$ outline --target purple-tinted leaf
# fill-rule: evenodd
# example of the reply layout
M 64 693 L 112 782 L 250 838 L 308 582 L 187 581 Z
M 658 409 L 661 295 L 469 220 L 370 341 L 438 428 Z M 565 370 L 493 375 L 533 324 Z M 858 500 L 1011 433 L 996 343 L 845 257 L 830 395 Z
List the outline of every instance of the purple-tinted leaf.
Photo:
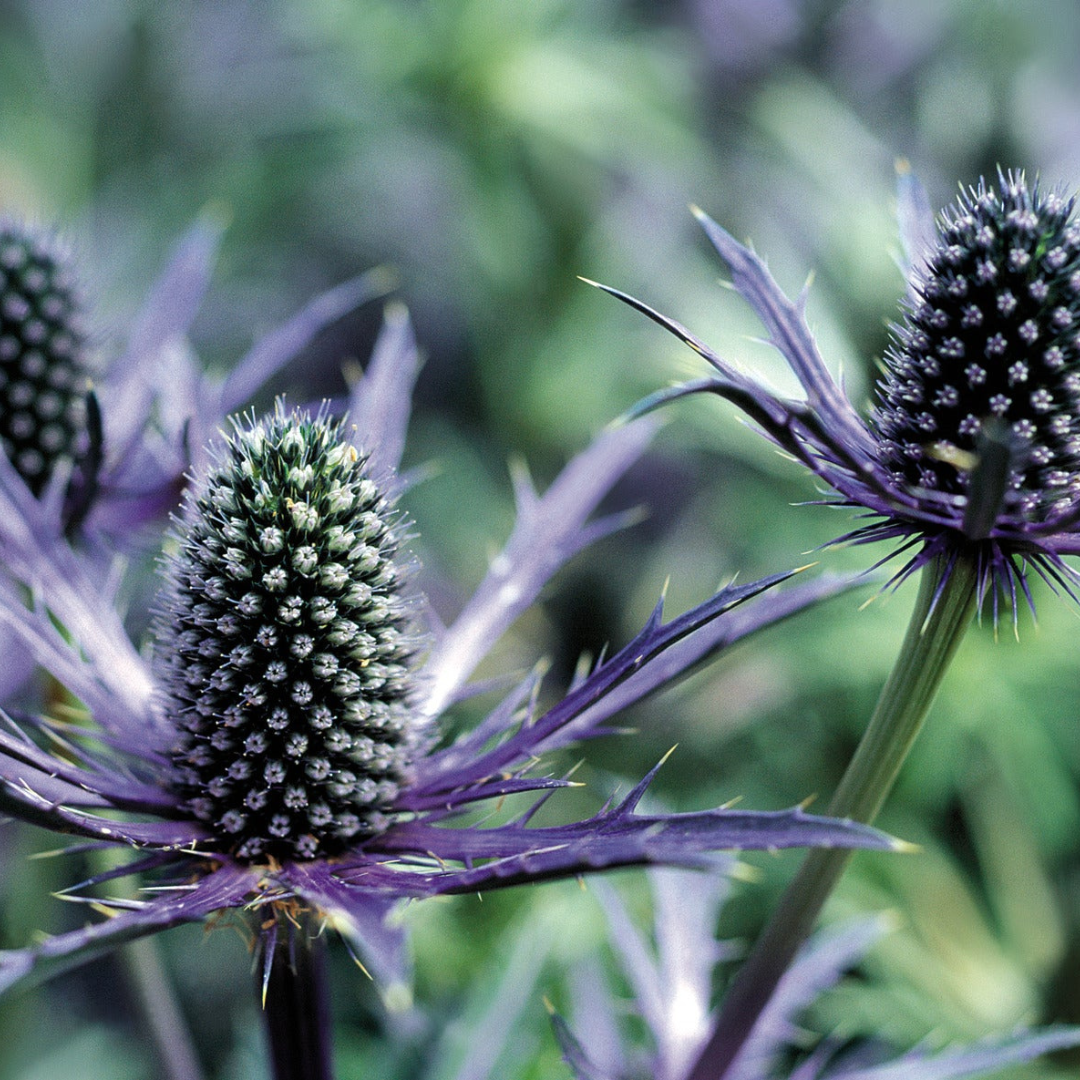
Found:
M 564 745 L 586 732 L 595 731 L 601 723 L 658 690 L 667 688 L 715 656 L 718 652 L 819 602 L 865 584 L 865 576 L 853 577 L 819 577 L 767 595 L 758 595 L 752 604 L 743 604 L 723 611 L 722 616 L 691 631 L 671 644 L 560 731 L 557 745 Z M 552 741 L 547 741 L 545 748 L 552 747 Z
M 771 343 L 781 352 L 805 389 L 810 406 L 830 425 L 835 427 L 851 445 L 868 454 L 873 454 L 873 445 L 866 427 L 824 364 L 804 317 L 802 303 L 794 305 L 779 287 L 760 258 L 750 249 L 739 243 L 702 211 L 695 209 L 695 215 L 718 252 L 731 268 L 734 286 L 750 304 L 769 332 Z
M 542 678 L 542 668 L 537 668 L 523 680 L 474 728 L 464 734 L 446 749 L 429 753 L 420 766 L 420 774 L 409 795 L 420 793 L 416 790 L 423 782 L 422 777 L 440 775 L 451 769 L 459 768 L 476 760 L 491 741 L 513 729 L 522 708 L 532 709 Z M 413 807 L 411 799 L 409 805 Z
M 572 781 L 561 778 L 523 776 L 497 777 L 471 788 L 466 792 L 455 792 L 450 796 L 437 792 L 426 797 L 410 795 L 400 802 L 407 803 L 411 812 L 427 811 L 429 821 L 432 816 L 460 814 L 466 804 L 485 800 L 502 798 L 508 795 L 539 791 L 550 791 L 556 789 L 577 786 Z
M 660 685 L 648 671 L 648 665 L 668 649 L 738 605 L 792 576 L 792 572 L 775 575 L 745 586 L 728 585 L 704 603 L 665 624 L 662 620 L 662 603 L 657 605 L 645 627 L 631 642 L 568 693 L 556 706 L 532 723 L 523 725 L 510 737 L 486 753 L 478 754 L 475 742 L 466 738 L 464 751 L 455 744 L 418 762 L 416 783 L 401 799 L 402 807 L 410 808 L 412 798 L 462 788 L 521 765 L 537 754 L 580 738 L 586 729 L 577 720 L 590 709 L 592 722 L 599 723 L 615 710 L 597 707 L 610 692 L 638 677 L 641 681 L 622 696 L 620 708 L 640 698 Z M 699 662 L 702 658 L 691 648 L 682 654 L 689 667 Z M 766 624 L 743 621 L 744 630 Z M 563 729 L 572 724 L 573 730 L 563 738 Z M 719 646 L 708 645 L 704 652 L 715 651 Z M 668 678 L 674 678 L 674 670 L 668 666 Z M 461 792 L 462 800 L 469 800 L 469 792 Z
M 231 371 L 221 389 L 221 414 L 226 415 L 240 409 L 262 385 L 311 343 L 317 334 L 364 303 L 386 292 L 392 282 L 384 269 L 374 269 L 351 279 L 320 295 L 283 324 L 262 337 Z
M 634 994 L 636 1005 L 657 1046 L 652 1067 L 656 1080 L 681 1080 L 709 1032 L 713 969 L 725 951 L 713 936 L 719 909 L 726 898 L 733 859 L 728 858 L 711 873 L 658 869 L 649 872 L 655 901 L 654 930 L 656 938 L 655 957 L 614 891 L 598 881 L 591 886 L 604 906 L 613 946 Z
M 744 397 L 751 396 L 756 403 L 756 412 L 748 408 L 748 413 L 757 419 L 758 413 L 765 414 L 767 420 L 761 424 L 770 434 L 774 428 L 783 427 L 789 414 L 789 409 L 771 394 L 756 387 L 748 387 L 725 380 L 708 377 L 693 380 L 663 388 L 641 399 L 627 411 L 626 416 L 633 419 L 652 413 L 675 401 L 701 393 L 713 393 L 723 397 L 734 396 L 741 393 Z M 628 302 L 633 299 L 617 291 L 603 287 L 604 291 Z M 659 322 L 663 317 L 649 310 Z
M 127 383 L 139 373 L 145 376 L 145 362 L 173 338 L 186 333 L 199 309 L 211 276 L 224 224 L 217 216 L 208 214 L 198 219 L 176 246 L 165 269 L 155 282 L 142 308 L 135 318 L 125 352 L 112 370 L 120 382 Z
M 125 942 L 186 922 L 198 921 L 217 910 L 238 907 L 255 887 L 259 875 L 253 870 L 227 865 L 213 872 L 191 885 L 180 886 L 174 891 L 154 893 L 154 898 L 136 910 L 124 910 L 110 919 L 50 938 L 30 948 L 0 952 L 0 994 L 30 980 L 37 981 L 87 962 Z
M 15 592 L 0 583 L 0 618 L 21 640 L 35 660 L 78 698 L 96 718 L 105 731 L 130 740 L 133 754 L 140 747 L 149 747 L 161 737 L 160 722 L 153 709 L 153 688 L 142 662 L 112 617 L 103 618 L 100 635 L 85 651 L 91 655 L 84 658 L 53 625 L 47 610 L 27 610 Z M 96 605 L 83 603 L 78 591 L 61 584 L 62 592 L 50 588 L 51 596 L 58 604 L 51 611 L 60 619 L 60 610 L 77 617 L 90 616 Z M 111 610 L 105 605 L 100 605 L 104 616 Z
M 368 456 L 370 472 L 378 478 L 394 474 L 400 466 L 411 408 L 412 390 L 420 368 L 420 355 L 407 311 L 401 303 L 387 306 L 384 325 L 363 375 L 352 388 L 348 409 L 349 424 L 355 427 L 355 444 Z
M 553 1030 L 560 1047 L 565 1062 L 572 1070 L 576 1080 L 622 1080 L 618 1075 L 600 1068 L 592 1062 L 563 1019 L 557 1014 L 552 1013 L 551 1019 Z
M 528 819 L 494 828 L 445 828 L 419 820 L 402 822 L 374 840 L 367 850 L 405 857 L 427 851 L 443 868 L 436 873 L 402 873 L 396 887 L 418 896 L 506 886 L 612 868 L 638 865 L 709 866 L 718 851 L 816 846 L 863 847 L 895 851 L 900 843 L 867 826 L 812 816 L 797 808 L 773 813 L 724 809 L 674 814 L 644 815 L 634 812 L 654 774 L 655 769 L 618 806 L 571 825 L 529 828 Z M 375 874 L 369 862 L 351 867 L 343 861 L 340 875 L 351 881 L 389 882 L 386 872 Z M 464 869 L 453 868 L 450 863 L 464 863 Z
M 577 1043 L 589 1048 L 589 1058 L 596 1068 L 613 1076 L 631 1075 L 634 1071 L 627 1064 L 628 1055 L 624 1049 L 620 1021 L 625 1011 L 625 1003 L 615 998 L 608 979 L 597 958 L 591 956 L 575 963 L 570 972 L 571 1013 Z
M 530 606 L 552 575 L 578 551 L 623 522 L 622 517 L 586 524 L 587 520 L 614 484 L 643 453 L 656 428 L 652 421 L 640 421 L 605 430 L 587 449 L 570 461 L 541 498 L 520 473 L 516 479 L 518 514 L 512 534 L 500 554 L 495 557 L 487 575 L 456 620 L 436 642 L 422 674 L 427 688 L 419 707 L 425 716 L 439 716 L 457 697 L 477 665 L 520 614 Z
M 119 809 L 141 812 L 169 813 L 177 807 L 180 799 L 157 784 L 143 784 L 116 767 L 84 768 L 60 757 L 48 753 L 26 738 L 20 738 L 0 732 L 0 780 L 10 784 L 25 780 L 44 794 L 33 778 L 49 780 L 56 784 L 57 797 L 66 802 L 81 796 L 95 800 L 84 805 L 112 806 Z M 69 755 L 76 753 L 75 747 L 70 747 Z
M 138 857 L 127 861 L 57 891 L 55 895 L 64 899 L 73 899 L 77 897 L 93 903 L 103 903 L 99 898 L 90 899 L 77 896 L 88 889 L 96 887 L 111 881 L 134 877 L 174 864 L 178 860 L 174 851 L 152 851 L 148 854 L 141 853 Z M 71 845 L 53 854 L 73 855 L 93 851 L 103 851 L 111 845 L 96 843 L 85 843 Z M 156 886 L 142 888 L 147 895 L 151 895 L 160 889 Z M 171 886 L 162 886 L 168 891 Z
M 207 838 L 206 830 L 193 822 L 164 820 L 129 821 L 86 813 L 76 807 L 86 806 L 112 810 L 111 806 L 93 796 L 76 790 L 73 803 L 58 801 L 73 791 L 69 785 L 23 765 L 19 778 L 0 780 L 0 810 L 19 818 L 52 830 L 109 842 L 139 847 L 149 846 L 174 849 L 190 848 Z
M 0 583 L 0 619 L 16 634 L 36 661 L 79 698 L 105 730 L 130 739 L 133 747 L 148 746 L 161 736 L 160 720 L 153 707 L 153 684 L 147 668 L 134 649 L 112 607 L 96 595 L 80 564 L 60 541 L 48 544 L 43 540 L 40 564 L 26 579 L 41 607 L 34 610 L 26 609 L 15 591 Z M 81 644 L 81 651 L 71 644 L 54 625 L 51 615 Z M 49 551 L 57 562 L 50 565 Z
M 657 1043 L 664 1066 L 671 1077 L 682 1076 L 708 1034 L 714 969 L 720 961 L 733 955 L 732 947 L 714 938 L 720 911 L 730 894 L 730 876 L 736 867 L 736 859 L 730 856 L 715 874 L 659 869 L 651 871 L 650 878 L 654 899 L 654 936 L 656 941 L 660 983 L 667 988 L 666 1014 L 670 1019 Z
M 186 333 L 200 306 L 209 281 L 222 231 L 222 222 L 214 216 L 204 215 L 178 243 L 165 269 L 155 283 L 135 321 L 124 354 L 110 367 L 104 389 L 104 417 L 106 424 L 106 445 L 113 460 L 126 459 L 133 441 L 142 430 L 150 414 L 150 403 L 156 395 L 168 396 L 176 380 L 175 356 L 171 357 L 169 366 L 165 365 L 167 349 Z
M 869 918 L 845 923 L 834 929 L 819 932 L 805 945 L 781 980 L 738 1056 L 728 1068 L 731 1080 L 766 1080 L 773 1075 L 773 1067 L 788 1048 L 797 1031 L 797 1019 L 824 991 L 835 985 L 849 968 L 860 961 L 866 953 L 889 929 L 890 920 L 886 918 Z
M 35 669 L 35 660 L 18 635 L 5 624 L 0 621 L 0 656 L 3 656 L 3 664 L 0 668 L 0 701 L 10 701 L 17 692 L 25 686 Z
M 614 297 L 645 316 L 668 331 L 704 358 L 720 373 L 724 380 L 746 389 L 753 388 L 755 384 L 735 367 L 729 364 L 716 354 L 706 343 L 696 336 L 686 327 L 633 296 L 611 286 L 587 279 L 582 279 L 587 283 Z M 702 389 L 707 381 L 701 379 Z
M 1006 1037 L 987 1040 L 973 1046 L 951 1049 L 934 1053 L 920 1049 L 909 1052 L 891 1062 L 880 1065 L 847 1070 L 842 1065 L 825 1073 L 822 1080 L 952 1080 L 963 1077 L 988 1075 L 1009 1066 L 1030 1061 L 1046 1054 L 1080 1046 L 1080 1027 L 1072 1026 L 1014 1033 Z

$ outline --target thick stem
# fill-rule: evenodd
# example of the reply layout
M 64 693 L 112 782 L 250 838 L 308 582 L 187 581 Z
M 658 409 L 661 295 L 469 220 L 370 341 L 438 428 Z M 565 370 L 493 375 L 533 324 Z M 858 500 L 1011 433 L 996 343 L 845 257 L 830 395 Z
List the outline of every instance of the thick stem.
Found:
M 282 914 L 276 926 L 264 939 L 267 952 L 257 989 L 261 995 L 273 1080 L 333 1080 L 329 999 L 324 938 L 314 932 L 303 917 L 295 924 Z
M 939 559 L 925 566 L 918 599 L 898 658 L 856 752 L 827 810 L 830 816 L 870 823 L 877 816 L 923 723 L 941 681 L 971 620 L 976 600 L 976 567 L 974 559 L 961 555 L 950 561 Z M 808 854 L 726 996 L 716 1028 L 686 1080 L 722 1080 L 741 1051 L 778 984 L 807 936 L 852 854 L 846 849 L 815 849 Z

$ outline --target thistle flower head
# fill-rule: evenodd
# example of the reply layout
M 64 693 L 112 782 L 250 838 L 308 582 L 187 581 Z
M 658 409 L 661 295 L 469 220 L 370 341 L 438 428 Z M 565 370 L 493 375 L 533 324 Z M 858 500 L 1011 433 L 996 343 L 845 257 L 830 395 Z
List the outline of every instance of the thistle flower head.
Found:
M 67 254 L 53 236 L 12 219 L 0 220 L 0 447 L 33 492 L 40 495 L 59 461 L 75 462 L 84 452 L 86 435 L 85 396 L 87 392 L 85 362 L 85 331 L 82 324 L 82 305 L 74 285 Z
M 391 505 L 367 473 L 365 460 L 326 416 L 287 415 L 281 405 L 270 420 L 238 426 L 198 491 L 187 499 L 180 528 L 179 549 L 168 561 L 169 589 L 158 629 L 168 709 L 183 733 L 174 755 L 186 804 L 241 860 L 268 855 L 303 859 L 340 853 L 350 842 L 379 830 L 405 776 L 416 742 L 409 714 L 410 667 L 414 651 L 397 554 L 400 530 Z
M 893 553 L 907 556 L 893 580 L 899 581 L 940 556 L 947 576 L 958 557 L 973 561 L 979 602 L 991 595 L 995 620 L 1004 597 L 1016 613 L 1018 592 L 1031 604 L 1026 572 L 1029 568 L 1071 595 L 1075 574 L 1062 557 L 1080 552 L 1080 226 L 1072 220 L 1073 200 L 1026 184 L 1022 174 L 1002 172 L 997 189 L 982 182 L 965 193 L 938 224 L 918 221 L 920 237 L 932 236 L 911 274 L 909 307 L 902 326 L 895 328 L 871 415 L 864 419 L 827 369 L 804 318 L 805 294 L 793 303 L 776 284 L 762 260 L 700 211 L 697 215 L 714 246 L 731 267 L 735 288 L 750 302 L 805 391 L 805 400 L 785 400 L 713 351 L 682 326 L 622 292 L 601 286 L 668 329 L 710 362 L 717 374 L 650 396 L 634 410 L 635 416 L 689 393 L 711 392 L 734 402 L 779 446 L 808 467 L 837 494 L 829 501 L 867 509 L 871 522 L 839 538 L 837 542 L 899 541 Z M 922 193 L 906 171 L 900 181 L 906 219 L 918 218 Z
M 1080 226 L 1070 220 L 1074 202 L 1026 185 L 1021 175 L 1005 174 L 998 191 L 982 183 L 962 195 L 953 210 L 943 215 L 939 242 L 913 280 L 914 301 L 888 355 L 872 421 L 880 435 L 880 458 L 895 483 L 913 493 L 932 492 L 968 499 L 972 474 L 988 443 L 998 444 L 1008 456 L 996 517 L 1017 527 L 1044 522 L 1070 506 L 1080 492 Z

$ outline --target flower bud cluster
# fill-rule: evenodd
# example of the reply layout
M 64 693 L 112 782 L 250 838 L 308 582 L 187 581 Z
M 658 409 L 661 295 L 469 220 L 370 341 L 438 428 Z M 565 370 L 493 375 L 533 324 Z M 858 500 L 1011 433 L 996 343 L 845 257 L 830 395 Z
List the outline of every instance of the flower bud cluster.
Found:
M 188 807 L 237 858 L 252 860 L 267 856 L 301 859 L 332 855 L 383 827 L 415 749 L 408 708 L 413 647 L 398 552 L 399 532 L 391 505 L 365 471 L 365 463 L 334 422 L 286 414 L 281 407 L 271 419 L 238 429 L 182 513 L 179 551 L 168 563 L 169 588 L 158 631 L 169 709 L 183 735 L 174 752 L 178 783 Z
M 84 366 L 85 341 L 81 305 L 74 289 L 67 258 L 53 239 L 25 225 L 11 221 L 0 221 L 0 446 L 34 493 L 40 495 L 59 460 L 75 461 L 84 450 L 86 377 Z
M 978 456 L 980 435 L 992 423 L 1012 445 L 1011 471 L 1006 483 L 1004 511 L 1023 521 L 1042 521 L 1057 504 L 1074 499 L 1080 487 L 1080 225 L 1071 220 L 1073 201 L 1028 188 L 1020 174 L 1004 174 L 998 191 L 982 184 L 966 193 L 941 223 L 940 242 L 915 282 L 916 297 L 888 355 L 874 420 L 882 437 L 881 456 L 896 483 L 925 492 L 963 494 Z

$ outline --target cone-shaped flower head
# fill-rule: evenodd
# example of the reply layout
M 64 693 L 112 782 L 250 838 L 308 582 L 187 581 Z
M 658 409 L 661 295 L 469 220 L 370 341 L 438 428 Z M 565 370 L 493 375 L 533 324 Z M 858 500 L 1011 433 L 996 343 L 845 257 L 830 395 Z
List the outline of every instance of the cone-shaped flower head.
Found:
M 169 710 L 184 733 L 174 756 L 188 809 L 242 860 L 268 855 L 302 859 L 337 854 L 358 838 L 379 830 L 404 778 L 415 741 L 408 719 L 409 667 L 413 651 L 397 553 L 400 531 L 391 505 L 367 473 L 365 460 L 323 414 L 313 419 L 279 410 L 269 420 L 238 427 L 202 484 L 185 502 L 178 550 L 168 563 L 169 585 L 159 635 Z
M 85 334 L 82 324 L 82 306 L 73 283 L 68 257 L 56 240 L 46 233 L 12 220 L 0 220 L 0 446 L 35 494 L 40 494 L 60 460 L 74 461 L 84 452 L 86 376 L 84 368 Z
M 839 539 L 845 541 L 898 540 L 907 558 L 894 580 L 901 580 L 933 559 L 944 556 L 948 568 L 961 556 L 975 563 L 980 601 L 991 592 L 996 618 L 1000 597 L 1028 596 L 1026 566 L 1070 592 L 1074 573 L 1061 556 L 1080 552 L 1080 225 L 1072 220 L 1074 201 L 1027 185 L 1020 173 L 1001 173 L 997 189 L 982 182 L 962 195 L 936 228 L 929 219 L 910 231 L 917 242 L 909 284 L 909 305 L 903 325 L 895 328 L 871 415 L 864 419 L 835 381 L 818 352 L 804 316 L 805 294 L 794 303 L 782 292 L 759 257 L 698 211 L 710 240 L 732 268 L 734 286 L 751 303 L 806 392 L 805 400 L 785 400 L 715 353 L 682 326 L 627 295 L 607 289 L 674 333 L 710 362 L 718 374 L 653 395 L 636 409 L 637 414 L 684 395 L 708 391 L 729 399 L 760 425 L 767 435 L 834 489 L 840 503 L 866 508 L 874 520 Z M 921 217 L 921 191 L 905 172 L 900 191 L 906 219 Z
M 967 531 L 977 536 L 982 530 L 968 489 L 973 470 L 991 444 L 1000 447 L 1002 464 L 996 517 L 1016 524 L 1043 522 L 1070 506 L 1080 490 L 1080 227 L 1070 220 L 1074 202 L 1027 187 L 1021 176 L 1003 176 L 1000 193 L 982 184 L 962 196 L 954 210 L 943 217 L 940 240 L 912 281 L 915 298 L 886 361 L 874 422 L 881 435 L 880 454 L 894 481 L 914 493 L 924 490 L 968 497 Z

